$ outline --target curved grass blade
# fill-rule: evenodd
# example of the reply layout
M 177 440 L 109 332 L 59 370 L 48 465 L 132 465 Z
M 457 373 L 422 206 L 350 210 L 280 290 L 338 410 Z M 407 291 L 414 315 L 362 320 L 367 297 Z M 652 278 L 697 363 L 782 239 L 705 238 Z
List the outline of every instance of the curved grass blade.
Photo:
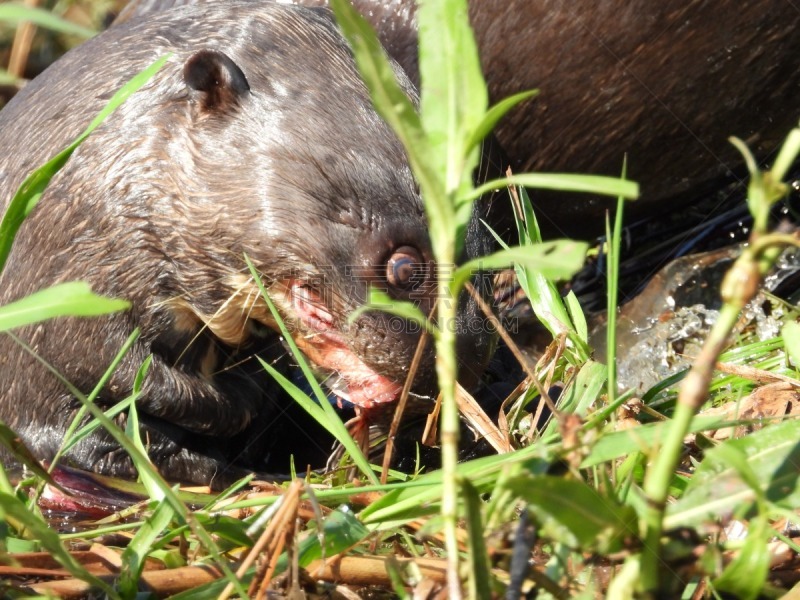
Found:
M 576 273 L 583 265 L 588 247 L 588 243 L 569 240 L 556 240 L 534 245 L 505 249 L 490 255 L 469 261 L 454 272 L 453 283 L 459 289 L 474 273 L 495 269 L 501 269 L 518 264 L 535 271 L 546 277 L 553 279 L 567 279 Z
M 0 445 L 4 446 L 15 459 L 21 463 L 36 476 L 51 485 L 58 487 L 48 472 L 39 462 L 15 432 L 0 420 Z
M 18 230 L 24 220 L 38 203 L 47 185 L 58 170 L 63 167 L 74 151 L 91 133 L 99 124 L 131 95 L 140 88 L 164 65 L 170 55 L 164 55 L 138 74 L 118 90 L 103 109 L 80 136 L 68 146 L 43 165 L 31 173 L 22 184 L 13 197 L 0 224 L 0 272 L 4 267 Z
M 266 362 L 259 358 L 262 365 L 281 386 L 289 394 L 319 423 L 329 431 L 344 447 L 358 467 L 370 480 L 374 484 L 378 484 L 378 479 L 365 456 L 352 438 L 314 376 L 307 362 L 295 343 L 267 292 L 256 270 L 249 257 L 245 255 L 245 260 L 266 304 L 279 327 L 284 338 L 314 393 L 317 399 L 318 403 L 309 398 L 305 393 Z
M 533 188 L 606 195 L 614 197 L 622 197 L 629 200 L 635 200 L 639 195 L 639 186 L 636 182 L 615 177 L 558 173 L 525 173 L 487 182 L 475 188 L 472 194 L 475 198 L 499 188 L 510 185 L 518 185 Z
M 54 318 L 65 316 L 97 316 L 128 309 L 131 304 L 124 300 L 106 298 L 93 293 L 89 285 L 83 282 L 70 282 L 57 285 L 35 293 L 15 302 L 0 307 L 0 333 L 16 328 Z
M 23 22 L 30 22 L 38 26 L 60 33 L 76 36 L 87 39 L 93 37 L 97 32 L 92 29 L 81 26 L 57 16 L 46 10 L 27 6 L 18 3 L 11 2 L 0 5 L 0 21 L 13 25 L 19 24 Z

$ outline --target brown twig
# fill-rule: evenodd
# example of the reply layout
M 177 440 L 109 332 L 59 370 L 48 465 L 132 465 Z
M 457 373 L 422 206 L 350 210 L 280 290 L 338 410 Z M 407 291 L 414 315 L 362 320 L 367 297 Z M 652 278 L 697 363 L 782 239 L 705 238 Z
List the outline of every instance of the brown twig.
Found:
M 281 499 L 281 504 L 262 534 L 252 548 L 236 572 L 236 577 L 240 579 L 255 562 L 265 549 L 267 557 L 264 564 L 268 567 L 264 571 L 265 585 L 269 582 L 267 576 L 271 576 L 278 555 L 277 550 L 278 546 L 283 547 L 284 535 L 278 535 L 289 527 L 293 530 L 293 525 L 296 514 L 301 492 L 304 486 L 303 481 L 298 479 L 292 482 Z M 220 600 L 226 600 L 233 591 L 233 586 L 230 582 L 220 595 Z M 258 578 L 254 578 L 254 583 Z
M 25 22 L 20 24 L 15 34 L 10 54 L 8 68 L 8 72 L 12 75 L 18 78 L 22 78 L 26 67 L 33 39 L 37 28 L 33 23 Z M 24 5 L 28 7 L 37 7 L 40 0 L 25 0 Z
M 404 383 L 398 404 L 394 412 L 392 421 L 388 433 L 382 466 L 381 476 L 380 480 L 382 484 L 386 484 L 388 479 L 388 474 L 394 449 L 394 443 L 408 400 L 412 383 L 416 374 L 429 338 L 428 332 L 424 331 L 420 337 L 410 366 L 409 373 Z

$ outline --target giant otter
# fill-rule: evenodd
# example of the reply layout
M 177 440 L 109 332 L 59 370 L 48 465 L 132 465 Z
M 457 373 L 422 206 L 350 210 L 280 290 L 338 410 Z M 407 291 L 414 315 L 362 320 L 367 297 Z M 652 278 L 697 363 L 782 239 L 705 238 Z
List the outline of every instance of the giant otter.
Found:
M 348 325 L 347 314 L 364 303 L 368 284 L 378 286 L 397 299 L 413 298 L 424 312 L 432 311 L 435 271 L 422 204 L 402 146 L 374 111 L 350 53 L 327 10 L 279 5 L 228 2 L 180 8 L 113 28 L 65 55 L 0 110 L 0 203 L 3 207 L 27 174 L 76 137 L 116 89 L 161 55 L 173 53 L 161 71 L 96 130 L 52 181 L 31 217 L 23 224 L 0 283 L 0 302 L 6 303 L 58 282 L 84 279 L 99 293 L 132 301 L 131 311 L 103 318 L 54 320 L 20 330 L 16 335 L 84 394 L 92 389 L 134 326 L 143 333 L 96 400 L 106 408 L 130 395 L 136 371 L 149 354 L 154 357 L 137 406 L 151 457 L 166 478 L 193 482 L 229 480 L 231 464 L 260 471 L 278 467 L 269 458 L 327 445 L 299 429 L 282 436 L 292 424 L 280 416 L 288 404 L 254 357 L 273 362 L 287 361 L 272 319 L 245 265 L 244 253 L 255 263 L 301 349 L 342 395 L 365 410 L 396 400 L 420 336 L 385 313 L 370 310 Z M 79 404 L 60 380 L 9 336 L 0 334 L 0 417 L 42 458 L 52 458 Z M 132 464 L 112 439 L 102 430 L 72 449 L 67 458 L 75 466 L 114 475 L 132 476 Z M 486 329 L 466 327 L 460 341 L 462 376 L 480 371 L 492 348 Z M 475 216 L 464 251 L 471 257 L 489 250 L 492 243 Z M 414 389 L 423 396 L 433 390 L 433 363 L 430 349 L 416 376 Z M 473 301 L 463 301 L 462 319 L 477 315 Z M 396 67 L 405 92 L 414 99 L 415 89 Z M 275 448 L 289 436 L 287 448 Z
M 638 0 L 597 2 L 593 0 L 470 0 L 469 8 L 491 97 L 494 102 L 524 89 L 541 88 L 540 96 L 517 108 L 501 122 L 496 134 L 516 169 L 583 172 L 616 176 L 621 172 L 623 156 L 627 153 L 629 178 L 641 182 L 641 199 L 625 208 L 630 216 L 668 211 L 744 165 L 737 151 L 726 141 L 731 134 L 746 140 L 759 158 L 766 161 L 800 116 L 798 101 L 800 92 L 800 11 L 794 3 L 783 0 L 719 0 L 711 3 L 692 0 Z M 386 49 L 415 79 L 417 75 L 415 0 L 351 0 L 376 29 Z M 607 199 L 583 197 L 565 200 L 563 195 L 536 193 L 540 221 L 552 231 L 573 234 L 602 230 Z M 120 21 L 175 5 L 220 0 L 132 0 L 119 17 Z M 304 5 L 326 4 L 328 0 L 291 0 Z

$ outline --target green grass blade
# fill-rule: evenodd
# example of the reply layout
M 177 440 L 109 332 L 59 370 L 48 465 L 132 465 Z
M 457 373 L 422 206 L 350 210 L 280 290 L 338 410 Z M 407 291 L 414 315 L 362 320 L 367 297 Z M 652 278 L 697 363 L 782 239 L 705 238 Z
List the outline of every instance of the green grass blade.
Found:
M 794 322 L 788 322 L 783 327 L 781 332 L 784 342 L 786 350 L 792 362 L 796 367 L 800 368 L 800 323 Z
M 514 264 L 521 287 L 528 297 L 535 314 L 554 336 L 567 332 L 583 361 L 587 359 L 590 352 L 585 340 L 585 321 L 581 318 L 582 327 L 578 331 L 553 281 L 570 279 L 583 265 L 589 244 L 568 240 L 556 240 L 537 244 L 510 248 L 469 262 L 455 271 L 453 286 L 462 285 L 475 271 L 505 268 Z
M 172 506 L 165 502 L 156 502 L 154 511 L 141 526 L 121 555 L 121 568 L 117 582 L 117 586 L 121 594 L 126 598 L 135 598 L 139 588 L 139 580 L 148 555 L 161 534 L 169 525 L 173 519 L 177 516 Z
M 519 263 L 514 266 L 520 287 L 525 293 L 537 318 L 550 332 L 555 337 L 566 332 L 578 356 L 573 356 L 573 350 L 567 353 L 568 361 L 580 363 L 585 362 L 591 354 L 587 341 L 587 326 L 583 312 L 573 294 L 563 299 L 555 280 L 570 278 L 580 267 L 569 273 L 565 272 L 556 277 L 537 268 L 536 264 Z M 527 191 L 522 187 L 518 187 L 519 210 L 514 213 L 521 248 L 531 248 L 542 244 L 542 239 L 535 213 Z
M 588 247 L 588 243 L 569 240 L 554 240 L 535 245 L 524 247 L 514 247 L 499 251 L 491 255 L 472 260 L 457 269 L 454 274 L 454 281 L 462 284 L 466 281 L 476 272 L 495 269 L 503 269 L 515 264 L 519 264 L 553 279 L 567 279 L 576 273 L 583 265 Z
M 364 473 L 374 473 L 367 460 L 350 435 L 339 417 L 324 394 L 320 389 L 322 395 L 318 403 L 313 400 L 302 390 L 269 363 L 259 358 L 261 365 L 287 394 L 296 402 L 318 423 L 340 443 Z M 329 414 L 328 407 L 333 411 L 333 415 Z M 309 376 L 313 377 L 310 371 Z M 377 483 L 377 479 L 372 483 Z M 296 354 L 292 356 L 300 356 Z
M 27 447 L 15 432 L 0 420 L 0 443 L 13 455 L 15 459 L 21 463 L 35 475 L 49 484 L 57 486 L 46 469 L 44 469 L 31 451 Z M 0 469 L 3 468 L 0 464 Z
M 584 418 L 596 403 L 606 381 L 607 375 L 607 367 L 603 364 L 588 360 L 580 369 L 576 377 L 566 386 L 561 395 L 558 405 L 560 410 L 568 414 L 575 414 Z M 552 420 L 542 434 L 543 439 L 548 439 L 549 436 L 559 436 L 558 422 Z
M 580 465 L 581 468 L 587 468 L 619 458 L 635 452 L 647 452 L 663 443 L 666 434 L 670 425 L 670 421 L 642 425 L 630 430 L 607 432 L 597 439 L 589 454 Z M 738 422 L 731 422 L 718 417 L 696 417 L 692 422 L 690 432 L 711 431 L 722 428 L 736 426 Z
M 612 177 L 557 173 L 525 173 L 487 182 L 481 185 L 474 190 L 472 195 L 477 198 L 496 189 L 509 185 L 518 185 L 531 188 L 605 195 L 633 200 L 639 196 L 639 185 L 635 182 Z
M 411 165 L 425 201 L 425 209 L 429 219 L 434 244 L 444 236 L 448 236 L 447 224 L 452 223 L 455 213 L 454 208 L 445 195 L 443 182 L 432 167 L 427 136 L 413 104 L 397 84 L 394 71 L 387 59 L 380 43 L 368 24 L 347 0 L 331 0 L 331 6 L 341 29 L 351 46 L 361 75 L 370 92 L 375 109 L 393 130 L 405 148 Z
M 142 456 L 148 457 L 147 450 L 141 436 L 139 425 L 139 419 L 137 406 L 135 401 L 141 393 L 142 386 L 153 357 L 150 355 L 145 360 L 137 372 L 135 379 L 130 401 L 126 403 L 128 407 L 128 418 L 126 424 L 126 433 L 130 440 L 139 450 Z M 155 468 L 149 469 L 140 468 L 140 466 L 136 465 L 137 471 L 139 475 L 139 479 L 145 487 L 150 498 L 161 501 L 164 497 L 157 480 L 153 478 L 151 474 Z
M 564 297 L 564 301 L 569 315 L 575 331 L 579 339 L 588 347 L 589 334 L 587 321 L 582 308 L 574 292 L 571 289 Z
M 428 155 L 430 165 L 437 173 L 444 174 L 445 193 L 462 197 L 472 186 L 472 173 L 479 160 L 479 146 L 468 142 L 483 123 L 488 104 L 488 93 L 482 72 L 476 43 L 469 27 L 467 4 L 464 0 L 421 0 L 417 14 L 419 40 L 421 95 L 421 121 L 429 142 Z
M 466 480 L 461 480 L 460 487 L 465 503 L 469 550 L 467 554 L 469 565 L 469 573 L 468 578 L 470 594 L 469 598 L 492 598 L 490 582 L 491 578 L 490 563 L 484 538 L 485 534 L 481 512 L 483 504 L 477 490 Z
M 211 558 L 224 574 L 226 580 L 232 583 L 238 593 L 245 597 L 246 592 L 226 561 L 222 559 L 220 551 L 213 539 L 202 527 L 183 504 L 180 498 L 162 478 L 151 465 L 147 456 L 143 455 L 116 424 L 107 419 L 100 408 L 90 403 L 85 405 L 91 413 L 111 435 L 117 444 L 121 446 L 130 456 L 137 468 L 149 470 L 151 479 L 157 482 L 164 499 L 164 503 L 169 504 L 172 509 L 182 522 L 187 523 L 204 548 L 209 552 Z
M 479 124 L 478 124 L 469 141 L 467 147 L 476 146 L 493 131 L 498 122 L 513 108 L 522 102 L 535 97 L 540 92 L 537 90 L 530 90 L 507 97 L 496 104 L 490 107 Z
M 222 560 L 220 552 L 213 539 L 202 527 L 184 505 L 182 498 L 175 493 L 154 468 L 146 455 L 142 453 L 116 424 L 108 418 L 104 412 L 91 401 L 92 397 L 86 398 L 71 386 L 68 386 L 73 394 L 82 402 L 83 406 L 92 416 L 130 456 L 133 462 L 141 472 L 147 470 L 148 476 L 158 487 L 165 502 L 169 504 L 182 521 L 186 523 L 210 555 L 215 564 L 219 566 L 224 575 L 226 580 L 234 584 L 238 593 L 245 597 L 245 591 L 226 562 Z M 95 388 L 93 395 L 97 393 L 103 387 L 105 378 L 114 370 L 113 364 Z M 131 335 L 126 346 L 132 341 L 139 332 L 135 331 Z M 115 359 L 115 364 L 127 349 L 123 348 Z M 42 360 L 30 348 L 24 347 L 27 351 L 31 352 L 37 359 Z
M 800 154 L 800 128 L 794 128 L 789 133 L 781 147 L 770 172 L 774 181 L 782 181 L 786 176 Z
M 60 33 L 77 36 L 87 39 L 93 37 L 97 32 L 89 28 L 84 27 L 59 17 L 46 10 L 27 6 L 13 2 L 0 4 L 0 22 L 4 22 L 10 25 L 17 25 L 24 22 L 30 22 L 38 26 Z
M 97 316 L 128 309 L 131 304 L 124 300 L 104 298 L 93 293 L 88 284 L 81 282 L 68 282 L 40 291 L 15 302 L 0 307 L 0 333 L 30 324 L 64 316 Z
M 364 509 L 360 514 L 363 522 L 367 524 L 384 524 L 388 521 L 391 527 L 391 521 L 417 518 L 437 512 L 442 495 L 442 471 L 433 471 L 405 484 L 384 487 L 391 490 L 381 498 Z M 500 456 L 490 456 L 469 461 L 458 465 L 457 474 L 459 480 L 467 480 L 480 493 L 488 493 L 494 490 L 500 472 L 509 472 L 514 476 L 523 469 L 529 472 L 544 472 L 549 466 L 554 458 L 553 449 L 538 442 L 521 450 Z
M 754 505 L 761 497 L 781 507 L 792 509 L 800 505 L 800 421 L 791 420 L 764 428 L 740 439 L 732 439 L 708 451 L 680 500 L 668 507 L 664 524 L 665 528 L 692 526 L 730 516 Z M 743 468 L 741 462 L 732 459 L 737 453 L 748 468 Z
M 24 220 L 38 203 L 46 187 L 54 175 L 67 161 L 74 151 L 102 121 L 131 95 L 145 84 L 163 65 L 169 59 L 169 55 L 160 58 L 128 82 L 114 94 L 105 107 L 78 138 L 46 163 L 31 173 L 24 181 L 11 200 L 0 225 L 0 272 L 4 267 L 18 230 Z
M 21 82 L 21 79 L 11 74 L 7 71 L 3 69 L 0 69 L 0 85 L 8 86 L 12 86 L 17 85 Z
M 624 197 L 618 197 L 613 230 L 610 226 L 607 214 L 606 219 L 607 261 L 606 259 L 607 279 L 607 337 L 606 341 L 609 372 L 608 373 L 608 400 L 613 403 L 617 393 L 616 339 L 619 284 L 619 268 L 621 257 L 621 243 L 624 202 Z M 627 161 L 623 163 L 622 179 L 626 178 L 627 166 Z
M 65 383 L 72 394 L 83 404 L 82 408 L 78 411 L 64 434 L 62 445 L 52 462 L 54 465 L 59 461 L 60 457 L 76 444 L 89 435 L 102 424 L 97 420 L 93 420 L 76 432 L 87 411 L 86 405 L 93 403 L 108 382 L 126 354 L 128 353 L 139 336 L 140 332 L 137 327 L 128 337 L 106 370 L 89 395 L 85 396 L 68 382 L 62 378 L 60 374 L 45 363 L 46 367 Z M 124 400 L 104 413 L 105 417 L 109 420 L 118 414 L 122 409 L 133 401 L 133 397 L 129 400 Z
M 768 550 L 767 544 L 775 533 L 763 515 L 750 520 L 747 527 L 748 531 L 747 536 L 743 545 L 735 557 L 726 567 L 720 577 L 713 581 L 713 589 L 718 592 L 727 592 L 733 597 L 744 600 L 755 600 L 763 597 L 764 588 L 769 574 L 771 554 Z
M 535 476 L 525 473 L 507 481 L 505 485 L 528 503 L 530 513 L 536 516 L 545 536 L 586 552 L 596 549 L 602 552 L 615 552 L 621 550 L 626 540 L 638 535 L 637 515 L 632 507 L 620 504 L 613 498 L 602 494 L 583 482 L 552 476 Z
M 346 506 L 329 513 L 322 525 L 324 536 L 325 550 L 323 554 L 320 542 L 320 537 L 316 535 L 308 537 L 300 543 L 298 562 L 301 567 L 306 567 L 313 561 L 325 556 L 330 557 L 334 556 L 353 546 L 366 538 L 370 532 Z

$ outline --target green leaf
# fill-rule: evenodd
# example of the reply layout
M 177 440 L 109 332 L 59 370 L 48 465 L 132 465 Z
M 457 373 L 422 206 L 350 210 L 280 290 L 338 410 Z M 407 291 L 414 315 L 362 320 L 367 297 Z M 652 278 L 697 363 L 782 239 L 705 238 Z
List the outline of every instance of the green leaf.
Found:
M 109 381 L 123 359 L 128 353 L 139 336 L 139 331 L 137 327 L 128 337 L 88 396 L 85 396 L 48 365 L 44 365 L 53 372 L 56 376 L 84 406 L 76 413 L 64 434 L 61 447 L 52 462 L 56 464 L 62 455 L 81 440 L 85 438 L 101 425 L 97 419 L 90 420 L 85 426 L 78 428 L 83 421 L 88 409 L 87 404 L 92 404 Z M 104 413 L 109 422 L 121 411 L 127 409 L 134 400 L 136 396 L 132 396 L 119 402 Z
M 331 557 L 354 546 L 366 538 L 370 532 L 346 506 L 331 512 L 325 519 L 323 525 L 325 552 L 325 557 Z M 298 560 L 300 567 L 306 567 L 313 561 L 321 558 L 323 554 L 319 535 L 310 535 L 299 543 Z M 279 560 L 276 569 L 276 573 L 282 572 L 287 566 L 286 553 Z
M 305 358 L 298 348 L 261 281 L 256 270 L 249 257 L 245 255 L 245 259 L 251 274 L 258 286 L 261 294 L 302 372 L 312 389 L 319 403 L 315 402 L 296 385 L 259 357 L 257 357 L 263 367 L 296 402 L 341 443 L 359 468 L 374 484 L 378 484 L 378 479 L 365 456 L 351 436 L 327 398 L 313 374 Z
M 28 448 L 15 432 L 0 420 L 0 444 L 6 448 L 14 457 L 18 461 L 35 474 L 39 478 L 56 487 L 59 487 L 53 480 L 47 470 L 43 468 L 32 452 Z
M 0 307 L 0 333 L 9 330 L 53 318 L 65 316 L 93 316 L 102 315 L 127 309 L 131 305 L 125 300 L 104 298 L 93 293 L 88 284 L 81 282 L 70 282 L 57 285 L 38 292 L 10 304 Z
M 222 560 L 219 549 L 213 539 L 199 524 L 183 503 L 182 498 L 188 498 L 183 494 L 177 494 L 165 481 L 161 480 L 159 475 L 150 464 L 149 460 L 139 450 L 125 435 L 118 426 L 107 418 L 99 407 L 91 403 L 85 403 L 85 407 L 91 414 L 108 432 L 114 440 L 118 444 L 129 454 L 135 465 L 141 468 L 150 469 L 152 479 L 158 483 L 164 497 L 163 504 L 169 504 L 172 510 L 179 516 L 179 520 L 186 523 L 208 553 L 211 560 L 222 572 L 225 580 L 232 583 L 237 592 L 244 597 L 246 593 L 240 581 L 236 578 L 227 561 Z M 126 482 L 132 486 L 140 485 L 134 482 Z
M 426 473 L 403 485 L 389 486 L 395 488 L 361 511 L 360 516 L 364 523 L 384 527 L 392 527 L 391 521 L 419 518 L 436 512 L 439 508 L 437 503 L 441 500 L 442 488 L 442 470 Z M 496 487 L 499 473 L 511 470 L 513 475 L 523 469 L 529 472 L 544 473 L 553 460 L 544 444 L 535 443 L 521 450 L 500 456 L 488 456 L 459 464 L 457 468 L 457 477 L 461 480 L 466 480 L 481 493 L 493 492 Z
M 211 514 L 199 512 L 194 514 L 199 522 L 209 533 L 229 542 L 235 547 L 240 547 L 247 548 L 252 547 L 253 541 L 247 533 L 249 523 L 243 520 L 217 513 Z
M 186 566 L 188 561 L 181 555 L 181 551 L 178 547 L 170 550 L 158 549 L 152 551 L 148 554 L 154 559 L 161 561 L 166 569 L 174 569 Z
M 548 536 L 573 548 L 579 548 L 583 551 L 594 549 L 603 553 L 616 552 L 623 548 L 625 541 L 638 535 L 637 515 L 631 506 L 620 505 L 614 498 L 602 495 L 583 482 L 551 476 L 534 476 L 526 473 L 507 480 L 506 486 L 529 504 L 529 512 L 535 516 Z
M 733 597 L 748 600 L 759 598 L 763 590 L 769 572 L 770 560 L 767 544 L 773 534 L 766 517 L 762 515 L 748 522 L 748 534 L 743 545 L 734 559 L 717 579 L 713 581 L 713 586 L 717 591 L 730 593 Z
M 782 145 L 770 171 L 773 181 L 778 182 L 782 181 L 790 171 L 791 168 L 800 154 L 800 128 L 794 127 L 788 134 Z
M 554 173 L 526 173 L 492 181 L 483 184 L 474 190 L 473 195 L 479 197 L 488 192 L 510 185 L 518 185 L 533 188 L 606 195 L 616 197 L 621 197 L 632 200 L 639 196 L 639 183 L 619 178 L 602 176 Z
M 10 554 L 36 552 L 41 551 L 41 544 L 36 540 L 30 540 L 13 537 L 4 537 L 5 546 L 4 550 Z
M 517 264 L 553 279 L 568 279 L 582 267 L 588 247 L 588 243 L 569 240 L 555 240 L 524 247 L 517 247 L 501 250 L 493 254 L 469 261 L 454 272 L 453 283 L 458 289 L 476 273 L 490 270 L 506 268 Z
M 514 107 L 524 101 L 535 97 L 540 92 L 537 90 L 530 90 L 515 94 L 502 100 L 490 108 L 486 113 L 469 140 L 467 147 L 475 146 L 491 133 L 502 117 L 506 114 Z
M 368 303 L 357 308 L 348 315 L 348 323 L 352 323 L 363 313 L 367 311 L 377 310 L 391 314 L 405 319 L 417 325 L 420 331 L 426 330 L 434 336 L 436 331 L 419 308 L 410 301 L 403 301 L 393 298 L 383 291 L 370 287 L 369 293 Z
M 348 549 L 362 541 L 369 535 L 369 530 L 345 507 L 336 510 L 326 517 L 323 526 L 325 545 L 325 557 L 331 557 Z M 225 580 L 218 580 L 211 583 L 171 596 L 176 600 L 216 600 L 225 586 Z M 321 546 L 317 535 L 310 535 L 299 542 L 299 566 L 304 567 L 322 556 Z M 276 575 L 286 570 L 288 563 L 286 552 L 278 558 L 276 569 Z M 256 568 L 252 567 L 240 580 L 242 584 L 248 584 L 252 578 Z
M 375 109 L 394 131 L 406 150 L 409 160 L 424 196 L 433 200 L 444 198 L 444 188 L 430 162 L 428 142 L 419 117 L 412 102 L 398 84 L 395 77 L 395 72 L 374 32 L 366 21 L 347 0 L 331 0 L 331 7 L 335 14 L 338 24 L 351 47 L 360 73 L 370 93 Z M 452 208 L 449 203 L 437 201 L 434 205 L 426 201 L 426 210 L 431 218 L 432 230 L 452 220 Z
M 472 172 L 479 162 L 479 150 L 477 144 L 469 144 L 469 140 L 482 123 L 488 106 L 488 94 L 481 67 L 476 43 L 470 27 L 466 0 L 421 0 L 416 16 L 419 32 L 419 41 L 421 93 L 421 120 L 430 145 L 429 152 L 432 167 L 437 173 L 445 174 L 445 193 L 460 196 L 472 187 Z
M 559 410 L 569 414 L 574 414 L 584 417 L 596 402 L 605 384 L 607 375 L 607 366 L 589 359 L 580 369 L 576 377 L 572 379 L 562 393 L 558 404 Z M 558 435 L 558 422 L 554 420 L 549 423 L 542 436 L 545 440 L 550 435 Z
M 605 433 L 597 439 L 589 454 L 581 464 L 581 468 L 587 468 L 637 452 L 649 453 L 652 448 L 662 444 L 671 422 L 657 422 L 638 426 L 632 429 Z M 695 417 L 689 432 L 716 430 L 720 428 L 736 426 L 738 422 L 730 422 L 718 417 Z
M 800 323 L 794 322 L 788 322 L 783 327 L 781 332 L 784 342 L 786 350 L 792 362 L 796 368 L 800 368 Z
M 153 358 L 150 354 L 142 364 L 137 372 L 134 382 L 131 400 L 125 403 L 128 407 L 128 418 L 126 424 L 126 433 L 143 457 L 149 458 L 146 447 L 141 437 L 137 406 L 135 401 L 141 393 L 143 383 Z M 160 486 L 160 481 L 155 477 L 156 469 L 149 460 L 147 467 L 135 461 L 134 466 L 136 467 L 139 479 L 145 487 L 150 498 L 161 502 L 164 498 L 164 493 Z
M 121 567 L 117 585 L 119 590 L 124 597 L 134 598 L 138 590 L 139 579 L 149 553 L 158 538 L 176 516 L 174 509 L 166 502 L 156 502 L 154 511 L 143 523 L 121 555 Z
M 13 25 L 19 24 L 23 22 L 31 22 L 38 26 L 61 33 L 78 36 L 87 39 L 93 37 L 97 32 L 89 28 L 81 26 L 57 16 L 46 10 L 22 5 L 18 3 L 9 2 L 0 4 L 0 21 Z
M 574 292 L 571 289 L 564 297 L 564 303 L 565 303 L 573 325 L 579 339 L 586 344 L 588 344 L 588 324 L 582 308 Z
M 482 501 L 477 491 L 465 478 L 460 481 L 460 488 L 464 497 L 465 503 L 469 550 L 467 554 L 469 562 L 469 579 L 470 598 L 492 598 L 490 586 L 490 564 L 484 538 L 485 533 L 481 516 Z
M 312 399 L 301 389 L 271 365 L 259 357 L 257 357 L 262 366 L 281 387 L 287 393 L 308 413 L 332 435 L 339 441 L 344 444 L 346 438 L 352 439 L 344 428 L 343 423 L 341 428 L 328 418 L 326 411 L 322 407 L 322 402 L 329 403 L 323 394 L 323 399 L 318 403 Z
M 91 133 L 99 124 L 132 94 L 144 85 L 163 65 L 168 59 L 170 54 L 160 58 L 124 85 L 109 101 L 104 108 L 77 139 L 42 166 L 32 172 L 24 181 L 11 200 L 0 225 L 0 272 L 4 267 L 18 230 L 24 220 L 36 206 L 50 181 L 57 171 L 62 168 L 74 151 Z
M 518 283 L 530 302 L 535 314 L 539 320 L 551 333 L 554 337 L 566 332 L 573 344 L 577 353 L 576 360 L 572 359 L 571 353 L 567 352 L 567 359 L 580 363 L 585 362 L 591 354 L 587 341 L 587 325 L 582 310 L 572 294 L 563 299 L 554 280 L 546 276 L 533 265 L 517 264 L 515 268 Z M 518 235 L 521 247 L 526 248 L 543 243 L 531 201 L 524 187 L 516 187 L 520 201 L 519 210 L 514 212 Z M 502 241 L 498 240 L 503 247 L 507 247 Z
M 553 280 L 566 280 L 573 276 L 583 265 L 588 248 L 588 244 L 571 240 L 555 240 L 546 242 L 504 249 L 486 257 L 482 257 L 469 262 L 456 270 L 451 289 L 459 289 L 470 276 L 479 271 L 504 268 L 514 265 L 520 285 L 528 297 L 535 314 L 554 336 L 567 333 L 584 361 L 589 358 L 590 352 L 587 345 L 576 328 Z
M 612 231 L 608 211 L 606 215 L 607 274 L 606 279 L 607 301 L 606 347 L 607 361 L 609 366 L 607 395 L 609 402 L 613 402 L 618 394 L 617 373 L 617 330 L 619 283 L 619 274 L 621 251 L 621 242 L 623 226 L 624 198 L 618 196 Z M 621 176 L 623 180 L 627 175 L 627 155 L 623 162 Z
M 575 330 L 572 320 L 559 291 L 553 280 L 555 279 L 564 280 L 570 277 L 562 275 L 554 277 L 537 269 L 535 264 L 530 265 L 521 263 L 514 266 L 520 286 L 529 300 L 534 313 L 540 321 L 551 333 L 555 337 L 563 333 L 568 333 Z M 589 357 L 588 347 L 584 354 Z M 525 248 L 535 247 L 537 246 L 525 246 Z
M 640 555 L 632 555 L 626 559 L 621 568 L 618 567 L 616 572 L 613 578 L 610 582 L 605 597 L 617 600 L 634 600 L 639 597 L 637 590 L 638 585 L 641 578 L 640 569 Z
M 707 452 L 705 458 L 696 471 L 682 497 L 667 509 L 665 528 L 693 526 L 710 521 L 726 520 L 735 514 L 748 514 L 760 498 L 784 508 L 793 509 L 800 505 L 800 420 L 790 420 L 767 426 L 743 438 L 729 440 Z M 731 460 L 738 455 L 742 460 Z

